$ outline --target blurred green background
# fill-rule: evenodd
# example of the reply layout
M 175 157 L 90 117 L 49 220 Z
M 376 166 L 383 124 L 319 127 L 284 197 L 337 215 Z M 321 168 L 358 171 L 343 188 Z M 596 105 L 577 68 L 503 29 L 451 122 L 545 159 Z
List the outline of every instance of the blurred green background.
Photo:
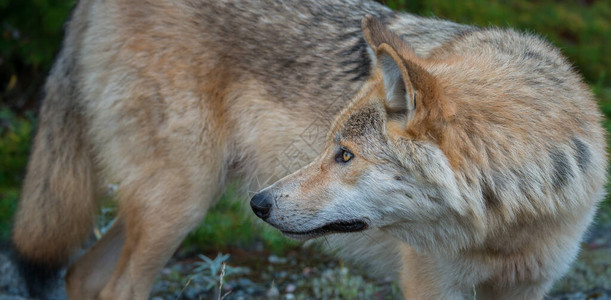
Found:
M 36 123 L 35 113 L 40 97 L 40 89 L 61 41 L 63 23 L 67 17 L 73 4 L 72 0 L 0 0 L 0 209 L 0 239 L 9 238 L 11 219 L 18 197 L 31 139 Z M 596 95 L 601 108 L 607 117 L 611 116 L 611 6 L 611 0 L 501 1 L 467 0 L 463 1 L 443 0 L 412 1 L 381 1 L 393 8 L 424 16 L 436 17 L 462 23 L 489 26 L 510 27 L 542 35 L 560 48 L 582 74 Z M 205 222 L 186 239 L 182 248 L 190 251 L 223 250 L 232 247 L 251 247 L 255 244 L 279 253 L 295 245 L 280 237 L 274 230 L 257 228 L 244 221 L 240 206 L 232 200 L 236 198 L 233 189 L 229 189 L 219 204 L 207 216 Z M 608 199 L 599 214 L 608 221 L 611 211 Z M 610 123 L 606 120 L 605 126 L 611 130 Z M 107 213 L 112 216 L 112 204 Z

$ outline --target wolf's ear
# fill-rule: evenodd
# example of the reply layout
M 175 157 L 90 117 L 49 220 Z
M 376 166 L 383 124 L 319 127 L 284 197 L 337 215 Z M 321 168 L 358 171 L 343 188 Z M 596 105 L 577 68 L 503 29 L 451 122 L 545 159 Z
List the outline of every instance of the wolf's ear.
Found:
M 372 68 L 375 68 L 377 63 L 376 52 L 378 48 L 381 44 L 388 44 L 393 47 L 397 47 L 404 43 L 402 41 L 396 34 L 389 30 L 376 18 L 371 15 L 366 15 L 362 20 L 361 25 L 363 32 L 364 37 L 369 47 L 367 49 L 371 59 L 372 63 Z
M 363 34 L 369 46 L 369 51 L 374 67 L 380 67 L 383 77 L 386 94 L 387 106 L 393 111 L 404 111 L 413 112 L 415 109 L 415 92 L 405 65 L 402 60 L 398 52 L 398 48 L 409 48 L 397 35 L 389 30 L 376 18 L 370 15 L 363 17 L 362 24 Z
M 400 54 L 402 52 L 413 52 L 396 34 L 389 30 L 376 18 L 370 15 L 366 15 L 362 21 L 362 27 L 363 33 L 369 47 L 369 52 L 373 64 L 373 68 L 379 67 L 382 73 L 386 95 L 386 102 L 387 106 L 391 112 L 398 112 L 407 111 L 409 120 L 413 118 L 416 107 L 416 92 L 410 79 L 410 75 L 406 66 Z
M 371 15 L 366 15 L 362 20 L 361 25 L 365 39 L 368 45 L 371 49 L 374 56 L 371 58 L 375 58 L 375 53 L 379 45 L 383 43 L 382 36 L 386 30 L 381 22 L 376 18 Z
M 408 122 L 412 120 L 418 111 L 438 108 L 446 111 L 442 114 L 452 113 L 450 109 L 442 109 L 440 99 L 440 90 L 436 78 L 423 68 L 425 61 L 417 56 L 411 47 L 404 42 L 401 38 L 386 28 L 377 18 L 367 15 L 362 22 L 363 34 L 370 48 L 374 65 L 380 69 L 383 79 L 386 96 L 386 105 L 390 112 L 407 112 Z
M 381 44 L 387 44 L 396 49 L 403 48 L 409 48 L 405 42 L 396 34 L 388 29 L 376 18 L 370 15 L 366 15 L 362 20 L 361 25 L 363 32 L 364 37 L 368 45 L 372 51 L 371 54 L 375 54 Z M 375 55 L 373 57 L 375 60 Z
M 382 74 L 386 98 L 386 104 L 391 112 L 396 112 L 407 111 L 408 120 L 413 119 L 416 111 L 416 97 L 417 93 L 410 77 L 410 73 L 407 65 L 394 48 L 387 44 L 382 44 L 378 46 L 376 53 L 376 60 Z

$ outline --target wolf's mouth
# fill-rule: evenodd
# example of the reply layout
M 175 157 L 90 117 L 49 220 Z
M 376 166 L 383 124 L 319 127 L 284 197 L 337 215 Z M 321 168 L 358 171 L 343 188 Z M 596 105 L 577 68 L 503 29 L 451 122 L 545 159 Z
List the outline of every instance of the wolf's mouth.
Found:
M 356 232 L 364 230 L 367 228 L 367 223 L 359 220 L 352 220 L 350 221 L 340 221 L 331 223 L 312 230 L 306 231 L 287 231 L 281 230 L 282 233 L 290 237 L 298 239 L 306 239 L 324 235 L 332 233 L 343 233 Z

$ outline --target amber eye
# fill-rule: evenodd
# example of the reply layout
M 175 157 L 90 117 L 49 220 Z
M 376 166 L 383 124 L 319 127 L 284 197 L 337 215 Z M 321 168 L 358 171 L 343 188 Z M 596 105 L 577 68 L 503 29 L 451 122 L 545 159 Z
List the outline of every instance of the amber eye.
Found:
M 340 149 L 335 158 L 336 161 L 338 162 L 345 163 L 351 160 L 354 156 L 351 152 L 345 149 Z

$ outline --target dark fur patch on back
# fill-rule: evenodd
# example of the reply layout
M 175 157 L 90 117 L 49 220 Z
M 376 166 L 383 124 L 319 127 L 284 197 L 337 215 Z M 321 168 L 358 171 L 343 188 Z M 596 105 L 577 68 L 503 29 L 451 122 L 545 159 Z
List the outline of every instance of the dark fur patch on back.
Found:
M 368 106 L 350 115 L 344 124 L 342 132 L 342 136 L 349 138 L 357 137 L 365 135 L 366 133 L 373 132 L 377 129 L 381 127 L 382 121 L 379 110 L 372 106 Z
M 371 62 L 369 56 L 367 52 L 367 45 L 363 37 L 361 36 L 353 47 L 347 50 L 344 50 L 340 55 L 349 59 L 342 61 L 342 64 L 351 68 L 344 71 L 344 74 L 353 76 L 349 79 L 352 81 L 359 81 L 366 78 L 370 76 Z M 354 53 L 356 53 L 358 57 L 354 58 Z
M 590 163 L 591 157 L 591 153 L 589 147 L 582 141 L 578 138 L 573 136 L 572 140 L 576 153 L 576 157 L 577 164 L 579 168 L 584 173 L 586 169 Z
M 552 182 L 554 187 L 558 189 L 568 184 L 574 175 L 569 161 L 566 153 L 558 149 L 555 149 L 550 152 L 550 157 L 552 161 L 554 170 Z

